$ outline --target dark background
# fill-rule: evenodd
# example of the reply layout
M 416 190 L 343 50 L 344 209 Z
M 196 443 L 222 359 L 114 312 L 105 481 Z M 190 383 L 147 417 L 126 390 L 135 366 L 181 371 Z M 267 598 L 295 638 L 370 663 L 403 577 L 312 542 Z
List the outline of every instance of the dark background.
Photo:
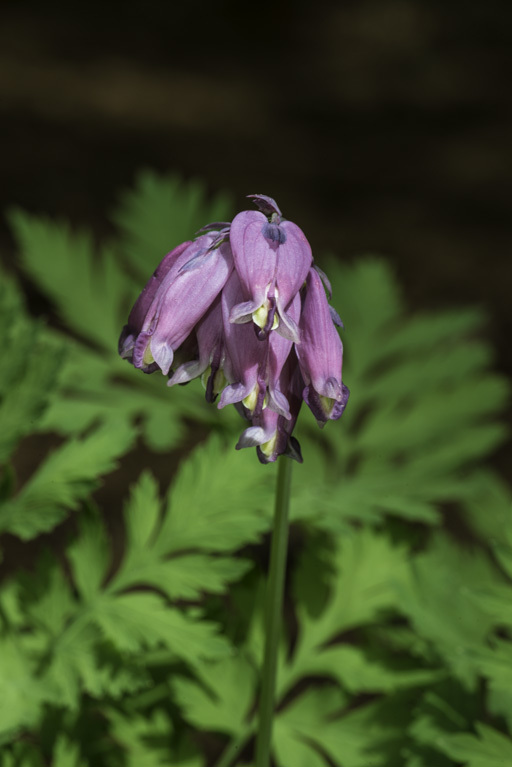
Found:
M 210 191 L 231 190 L 238 209 L 246 205 L 244 195 L 260 191 L 276 198 L 285 214 L 305 230 L 315 253 L 330 251 L 345 259 L 370 250 L 391 258 L 412 306 L 427 308 L 471 303 L 485 306 L 490 314 L 489 335 L 497 350 L 497 367 L 512 375 L 510 289 L 512 278 L 510 209 L 512 156 L 510 152 L 512 7 L 510 0 L 463 3 L 437 0 L 356 0 L 345 2 L 195 2 L 71 3 L 3 0 L 0 6 L 0 207 L 14 204 L 92 226 L 99 237 L 110 231 L 106 215 L 121 187 L 130 184 L 141 165 L 204 179 Z M 12 263 L 13 244 L 3 220 L 0 232 L 0 256 Z M 502 450 L 497 460 L 506 471 L 512 451 Z

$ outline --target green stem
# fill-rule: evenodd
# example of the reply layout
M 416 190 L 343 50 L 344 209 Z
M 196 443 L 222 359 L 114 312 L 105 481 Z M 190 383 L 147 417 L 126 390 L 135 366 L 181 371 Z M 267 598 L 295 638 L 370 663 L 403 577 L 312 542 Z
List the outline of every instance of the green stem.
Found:
M 269 767 L 271 742 L 275 700 L 276 673 L 282 616 L 282 609 L 288 542 L 288 515 L 292 460 L 283 456 L 278 459 L 278 469 L 274 517 L 269 571 L 266 594 L 266 619 L 265 623 L 266 637 L 259 707 L 259 723 L 256 744 L 256 754 L 255 767 Z

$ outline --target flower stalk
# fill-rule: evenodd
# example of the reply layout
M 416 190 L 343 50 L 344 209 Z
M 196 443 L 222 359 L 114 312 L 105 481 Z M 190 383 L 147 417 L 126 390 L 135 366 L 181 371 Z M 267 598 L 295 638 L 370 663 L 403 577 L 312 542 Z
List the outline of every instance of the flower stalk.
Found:
M 259 718 L 256 742 L 256 754 L 255 767 L 269 767 L 275 700 L 276 679 L 279 647 L 281 635 L 283 599 L 287 557 L 289 524 L 288 519 L 292 462 L 282 455 L 277 461 L 278 469 L 269 571 L 266 591 L 265 608 L 265 644 L 259 706 Z

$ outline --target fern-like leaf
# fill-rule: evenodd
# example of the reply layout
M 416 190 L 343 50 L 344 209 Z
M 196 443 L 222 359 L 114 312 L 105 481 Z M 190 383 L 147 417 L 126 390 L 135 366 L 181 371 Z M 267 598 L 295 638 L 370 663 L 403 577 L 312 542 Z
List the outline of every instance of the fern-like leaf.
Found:
M 0 322 L 3 329 L 3 353 L 5 361 L 0 370 L 0 466 L 8 460 L 20 439 L 31 432 L 47 406 L 51 391 L 55 388 L 63 364 L 64 350 L 62 343 L 52 342 L 44 335 L 42 326 L 27 317 L 18 291 L 13 280 L 0 273 Z
M 104 250 L 96 254 L 90 234 L 83 232 L 72 232 L 68 225 L 27 214 L 19 210 L 13 210 L 8 217 L 19 245 L 21 262 L 28 275 L 54 303 L 59 314 L 67 327 L 85 339 L 89 339 L 102 349 L 116 348 L 120 330 L 131 301 L 136 295 L 137 287 L 119 267 L 110 251 Z
M 512 763 L 512 738 L 483 723 L 476 723 L 477 735 L 463 733 L 443 736 L 438 739 L 436 746 L 451 758 L 464 764 L 464 767 L 501 767 Z
M 110 425 L 103 426 L 82 439 L 71 440 L 50 454 L 16 496 L 0 505 L 0 531 L 10 532 L 24 539 L 30 539 L 42 532 L 50 530 L 63 519 L 68 511 L 77 509 L 80 503 L 98 484 L 98 477 L 111 471 L 117 466 L 117 459 L 131 447 L 135 438 L 135 430 L 126 423 L 120 422 L 115 428 Z

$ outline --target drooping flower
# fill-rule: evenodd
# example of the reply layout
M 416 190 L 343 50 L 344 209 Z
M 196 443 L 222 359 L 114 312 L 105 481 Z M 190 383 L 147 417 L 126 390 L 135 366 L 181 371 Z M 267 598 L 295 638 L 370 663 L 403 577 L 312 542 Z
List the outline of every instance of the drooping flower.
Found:
M 297 325 L 285 310 L 301 288 L 312 262 L 311 248 L 302 231 L 294 223 L 284 220 L 275 202 L 266 196 L 263 207 L 267 211 L 272 211 L 270 217 L 259 211 L 245 211 L 238 214 L 231 224 L 230 239 L 236 270 L 242 286 L 245 300 L 235 305 L 231 312 L 231 322 L 244 323 L 252 320 L 260 329 L 257 337 L 265 339 L 272 329 L 298 344 L 300 339 Z
M 274 199 L 263 195 L 250 195 L 259 210 L 239 212 L 231 224 L 222 222 L 204 226 L 195 241 L 183 243 L 167 255 L 148 282 L 134 306 L 119 341 L 119 354 L 147 374 L 158 370 L 169 376 L 168 385 L 182 384 L 200 376 L 205 385 L 207 402 L 213 402 L 220 394 L 218 408 L 233 404 L 249 424 L 240 437 L 237 448 L 256 446 L 260 461 L 268 464 L 284 453 L 302 462 L 299 444 L 292 434 L 302 402 L 306 401 L 321 426 L 341 416 L 348 398 L 348 390 L 342 382 L 342 344 L 334 323 L 340 324 L 338 316 L 328 303 L 321 279 L 330 287 L 327 278 L 314 267 L 310 246 L 299 226 L 284 219 Z
M 192 347 L 197 351 L 192 359 L 188 360 L 179 365 L 168 381 L 168 386 L 186 383 L 200 376 L 204 376 L 205 380 L 206 398 L 209 403 L 214 402 L 219 392 L 223 389 L 227 379 L 224 370 L 226 359 L 221 300 L 219 295 L 210 308 L 196 326 L 195 335 L 195 343 Z
M 302 403 L 302 395 L 303 383 L 296 356 L 290 354 L 279 376 L 281 386 L 287 393 L 289 401 L 289 412 L 286 416 L 268 408 L 252 419 L 252 424 L 242 434 L 236 446 L 237 449 L 255 446 L 260 462 L 265 464 L 275 461 L 279 455 L 284 454 L 302 463 L 302 457 L 299 443 L 292 434 Z
M 146 371 L 155 363 L 164 374 L 168 374 L 174 356 L 174 352 L 190 334 L 197 322 L 202 318 L 222 289 L 233 267 L 233 261 L 229 244 L 224 242 L 218 246 L 216 235 L 206 233 L 180 251 L 177 257 L 170 258 L 163 277 L 149 306 L 143 301 L 145 312 L 139 333 L 135 339 L 132 354 L 133 365 Z M 137 321 L 142 312 L 137 311 Z M 152 291 L 148 288 L 148 297 Z
M 236 270 L 234 270 L 222 293 L 222 305 L 225 341 L 230 370 L 229 383 L 222 393 L 218 406 L 221 408 L 227 405 L 242 402 L 251 415 L 261 412 L 266 394 L 265 380 L 261 374 L 265 366 L 268 353 L 268 341 L 260 341 L 249 325 L 231 323 L 230 316 L 232 308 L 240 298 L 242 289 Z
M 341 340 L 335 326 L 320 275 L 313 267 L 308 273 L 304 301 L 300 320 L 301 342 L 296 348 L 302 374 L 306 385 L 303 392 L 303 397 L 321 426 L 328 420 L 338 419 L 342 414 L 348 400 L 349 392 L 342 382 L 342 367 L 343 349 Z
M 147 283 L 132 309 L 127 322 L 121 333 L 118 346 L 118 350 L 121 357 L 133 363 L 133 352 L 137 338 L 141 332 L 149 309 L 165 277 L 179 257 L 193 242 L 188 241 L 178 246 L 165 256 Z M 159 366 L 154 362 L 141 367 L 145 373 L 155 372 Z
M 290 418 L 288 400 L 280 385 L 280 375 L 291 350 L 292 341 L 272 331 L 267 338 L 261 338 L 254 332 L 252 323 L 233 323 L 231 319 L 231 308 L 237 304 L 242 294 L 242 287 L 235 269 L 222 292 L 222 301 L 226 350 L 229 363 L 227 376 L 229 381 L 221 396 L 219 404 L 220 409 L 229 404 L 242 403 L 251 417 L 259 416 L 262 410 L 267 407 L 286 418 Z M 291 320 L 297 324 L 300 316 L 300 297 L 297 293 L 288 309 Z

